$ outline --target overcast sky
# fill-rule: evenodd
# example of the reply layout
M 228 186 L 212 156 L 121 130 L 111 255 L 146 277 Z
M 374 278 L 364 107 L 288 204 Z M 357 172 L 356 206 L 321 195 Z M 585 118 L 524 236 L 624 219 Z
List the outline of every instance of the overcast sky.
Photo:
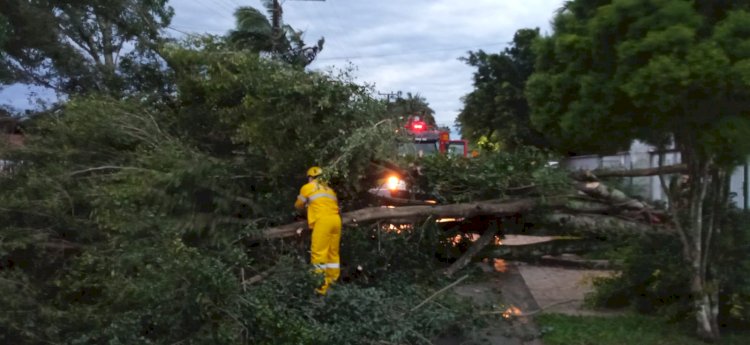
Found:
M 422 94 L 436 112 L 438 124 L 452 125 L 462 106 L 460 98 L 471 91 L 473 69 L 457 59 L 470 50 L 482 49 L 489 52 L 498 52 L 506 46 L 518 28 L 539 27 L 544 32 L 549 32 L 549 22 L 556 10 L 562 6 L 563 0 L 345 0 L 305 1 L 287 0 L 283 2 L 285 24 L 304 31 L 306 42 L 313 43 L 323 36 L 326 42 L 323 50 L 311 67 L 319 68 L 355 66 L 358 81 L 375 84 L 376 89 L 382 93 L 401 91 Z M 240 4 L 262 8 L 259 0 L 171 0 L 176 13 L 172 28 L 187 32 L 208 32 L 222 34 L 233 27 L 232 11 Z
M 437 123 L 451 126 L 462 106 L 460 98 L 472 90 L 471 80 L 473 69 L 457 59 L 468 51 L 482 49 L 488 52 L 498 52 L 506 46 L 518 28 L 539 27 L 543 33 L 549 32 L 549 22 L 553 14 L 562 4 L 563 0 L 338 0 L 313 1 L 288 0 L 283 2 L 284 21 L 296 29 L 304 30 L 306 42 L 313 43 L 323 36 L 326 42 L 323 50 L 311 67 L 315 69 L 343 68 L 350 64 L 356 68 L 355 75 L 359 82 L 373 84 L 380 93 L 402 91 L 422 94 L 436 112 Z M 251 6 L 261 9 L 260 0 L 171 0 L 170 4 L 176 11 L 168 34 L 178 37 L 184 32 L 224 34 L 234 26 L 233 11 L 239 6 Z M 9 103 L 22 108 L 29 108 L 28 89 L 24 87 L 13 87 L 0 94 L 0 103 Z

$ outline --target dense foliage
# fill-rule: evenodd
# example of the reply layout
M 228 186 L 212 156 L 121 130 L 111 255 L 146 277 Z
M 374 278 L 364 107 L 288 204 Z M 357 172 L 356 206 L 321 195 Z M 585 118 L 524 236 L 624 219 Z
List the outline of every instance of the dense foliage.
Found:
M 500 199 L 524 195 L 552 195 L 569 190 L 569 179 L 566 171 L 549 165 L 555 156 L 547 152 L 531 147 L 524 147 L 512 152 L 486 152 L 470 159 L 448 155 L 429 156 L 419 162 L 420 169 L 415 179 L 420 188 L 445 203 Z
M 1 43 L 0 63 L 12 72 L 13 81 L 42 86 L 62 94 L 80 94 L 94 92 L 117 94 L 151 90 L 163 91 L 166 81 L 162 79 L 160 59 L 156 50 L 159 43 L 163 41 L 161 30 L 168 26 L 174 13 L 165 0 L 130 0 L 44 1 L 7 0 L 0 3 L 0 17 L 5 17 L 10 34 Z
M 682 185 L 673 185 L 665 191 L 670 200 L 668 208 L 681 242 L 683 262 L 691 269 L 688 280 L 693 300 L 697 332 L 700 337 L 712 340 L 719 339 L 718 307 L 721 296 L 714 287 L 720 278 L 710 260 L 715 241 L 721 241 L 722 213 L 729 203 L 728 179 L 735 165 L 744 161 L 750 152 L 750 146 L 744 138 L 750 137 L 750 104 L 744 100 L 750 95 L 750 57 L 744 48 L 749 44 L 750 18 L 749 1 L 627 0 L 575 0 L 567 2 L 553 20 L 554 34 L 539 40 L 535 70 L 527 84 L 526 92 L 531 108 L 531 122 L 552 139 L 555 149 L 564 153 L 605 153 L 627 148 L 634 139 L 641 139 L 661 150 L 672 147 L 678 151 L 689 176 Z
M 4 49 L 0 49 L 0 85 L 4 84 L 11 81 L 11 77 L 10 66 L 5 62 L 6 60 Z M 11 33 L 10 27 L 7 19 L 0 13 L 0 47 L 3 47 L 8 39 Z
M 173 71 L 178 92 L 167 102 L 147 98 L 120 100 L 99 96 L 73 98 L 57 111 L 40 115 L 26 127 L 26 146 L 2 151 L 3 158 L 15 162 L 0 175 L 4 189 L 0 197 L 0 305 L 5 312 L 0 318 L 0 342 L 16 344 L 57 343 L 80 344 L 171 344 L 180 342 L 222 344 L 271 344 L 413 342 L 436 335 L 445 326 L 466 318 L 467 309 L 447 299 L 448 308 L 433 303 L 411 313 L 409 309 L 430 294 L 430 285 L 443 283 L 433 278 L 404 282 L 417 263 L 423 268 L 431 263 L 421 253 L 404 249 L 420 237 L 410 237 L 397 248 L 392 240 L 381 243 L 383 250 L 398 250 L 399 257 L 379 255 L 372 237 L 356 237 L 368 229 L 346 233 L 343 244 L 345 258 L 366 267 L 360 278 L 354 273 L 325 300 L 312 294 L 317 282 L 306 263 L 307 242 L 249 242 L 242 239 L 262 227 L 293 220 L 292 205 L 308 165 L 317 164 L 330 167 L 327 176 L 344 200 L 353 200 L 369 182 L 363 179 L 371 161 L 394 151 L 393 124 L 386 116 L 383 103 L 372 98 L 368 89 L 351 82 L 344 72 L 339 76 L 307 72 L 251 54 L 225 50 L 223 42 L 210 38 L 198 38 L 166 49 L 165 56 Z M 390 267 L 375 283 L 365 278 L 367 272 Z M 266 279 L 250 280 L 264 271 Z
M 473 90 L 463 98 L 464 105 L 456 120 L 464 137 L 474 142 L 498 143 L 508 148 L 513 148 L 526 145 L 544 148 L 550 147 L 548 141 L 543 134 L 532 126 L 530 118 L 530 109 L 524 92 L 526 83 L 534 70 L 536 55 L 532 45 L 539 37 L 539 29 L 521 29 L 516 32 L 508 48 L 499 53 L 487 53 L 481 50 L 469 53 L 468 57 L 461 59 L 476 70 L 473 79 Z
M 680 245 L 668 236 L 647 236 L 637 240 L 615 244 L 607 256 L 621 265 L 621 273 L 611 278 L 598 278 L 595 284 L 598 290 L 588 298 L 596 306 L 615 308 L 630 307 L 642 313 L 659 314 L 673 320 L 683 321 L 690 313 L 691 307 L 690 288 L 684 284 L 689 275 L 689 269 L 685 267 L 680 257 Z M 750 258 L 747 254 L 747 244 L 750 239 L 749 215 L 746 211 L 734 210 L 729 212 L 724 220 L 722 239 L 717 244 L 713 254 L 720 280 L 718 285 L 711 288 L 720 289 L 721 296 L 726 296 L 720 306 L 720 321 L 723 326 L 738 329 L 745 329 L 750 322 L 750 283 L 746 273 L 750 268 Z
M 264 53 L 297 67 L 304 67 L 311 63 L 323 48 L 324 39 L 320 38 L 314 46 L 306 46 L 303 37 L 304 32 L 293 28 L 289 25 L 283 23 L 283 11 L 279 1 L 263 0 L 263 5 L 266 9 L 271 20 L 262 14 L 258 9 L 251 7 L 239 7 L 234 14 L 236 21 L 236 28 L 230 31 L 227 36 L 228 41 L 234 48 L 259 53 Z
M 664 144 L 672 136 L 678 146 L 699 146 L 692 149 L 711 154 L 723 151 L 724 159 L 735 158 L 748 150 L 738 139 L 747 134 L 747 105 L 740 101 L 748 95 L 747 52 L 743 48 L 747 43 L 748 17 L 747 2 L 663 0 L 620 1 L 583 0 L 568 2 L 553 21 L 554 35 L 540 39 L 537 49 L 538 59 L 535 71 L 528 83 L 527 95 L 532 106 L 532 121 L 536 127 L 555 140 L 556 148 L 563 152 L 603 152 L 628 146 L 633 138 L 644 139 L 656 145 Z
M 10 1 L 0 3 L 0 83 L 22 82 L 45 86 L 67 96 L 59 107 L 35 115 L 23 124 L 24 147 L 0 147 L 0 310 L 0 342 L 12 344 L 315 344 L 428 343 L 445 331 L 468 332 L 479 314 L 446 293 L 429 303 L 420 304 L 448 281 L 437 273 L 458 249 L 430 217 L 422 224 L 363 224 L 345 229 L 342 242 L 342 280 L 325 299 L 312 293 L 320 281 L 310 271 L 307 234 L 284 240 L 260 240 L 259 230 L 295 220 L 292 204 L 309 165 L 325 166 L 324 178 L 337 190 L 344 212 L 367 204 L 366 191 L 380 175 L 377 164 L 394 165 L 401 116 L 419 113 L 434 125 L 434 112 L 418 93 L 388 103 L 374 99 L 371 88 L 354 83 L 347 71 L 328 73 L 304 71 L 323 45 L 305 46 L 300 32 L 282 22 L 279 1 L 264 1 L 270 17 L 252 8 L 238 9 L 236 27 L 224 37 L 194 36 L 177 43 L 160 36 L 173 15 L 165 0 L 123 1 Z M 748 128 L 744 99 L 748 82 L 746 47 L 748 14 L 709 2 L 572 0 L 555 19 L 555 35 L 539 39 L 537 30 L 519 30 L 511 47 L 499 54 L 471 53 L 466 62 L 479 69 L 460 121 L 463 131 L 514 146 L 514 153 L 484 151 L 476 158 L 436 156 L 405 162 L 412 186 L 444 203 L 551 196 L 570 193 L 567 173 L 549 166 L 552 155 L 523 145 L 547 146 L 546 139 L 529 126 L 531 120 L 564 151 L 616 148 L 635 136 L 662 145 L 672 136 L 688 161 L 719 175 L 709 164 L 727 166 L 747 151 L 740 143 Z M 688 272 L 680 269 L 676 241 L 667 246 L 649 239 L 627 248 L 623 276 L 601 284 L 600 301 L 629 301 L 683 312 Z M 713 270 L 706 291 L 728 295 L 721 306 L 727 322 L 747 323 L 748 263 L 742 246 L 748 238 L 740 216 L 706 212 L 723 231 L 710 255 L 723 269 Z M 721 210 L 723 189 L 710 191 L 706 204 Z M 710 185 L 722 186 L 718 177 Z
M 387 105 L 387 112 L 395 118 L 412 116 L 417 115 L 429 125 L 436 126 L 437 124 L 434 117 L 435 113 L 425 98 L 418 94 L 412 94 L 411 92 L 407 92 L 405 97 L 402 97 L 401 92 L 398 92 L 394 101 L 389 101 Z

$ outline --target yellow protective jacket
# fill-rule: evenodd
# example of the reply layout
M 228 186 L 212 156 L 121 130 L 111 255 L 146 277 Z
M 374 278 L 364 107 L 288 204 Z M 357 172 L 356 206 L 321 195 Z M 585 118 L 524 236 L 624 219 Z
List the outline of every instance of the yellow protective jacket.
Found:
M 323 217 L 335 215 L 339 215 L 339 210 L 337 197 L 335 192 L 329 187 L 316 179 L 302 186 L 298 197 L 294 204 L 297 209 L 303 209 L 307 204 L 307 212 L 308 224 L 312 229 L 316 221 Z

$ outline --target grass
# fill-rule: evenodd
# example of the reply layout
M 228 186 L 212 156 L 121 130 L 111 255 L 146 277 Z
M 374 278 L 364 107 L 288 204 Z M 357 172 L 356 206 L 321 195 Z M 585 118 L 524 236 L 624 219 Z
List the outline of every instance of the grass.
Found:
M 707 344 L 691 336 L 690 330 L 683 328 L 679 325 L 667 323 L 659 318 L 637 315 L 628 315 L 609 317 L 571 316 L 556 314 L 543 314 L 536 318 L 543 335 L 542 339 L 545 345 L 703 345 Z M 717 344 L 724 345 L 743 345 L 750 344 L 750 334 L 725 334 Z

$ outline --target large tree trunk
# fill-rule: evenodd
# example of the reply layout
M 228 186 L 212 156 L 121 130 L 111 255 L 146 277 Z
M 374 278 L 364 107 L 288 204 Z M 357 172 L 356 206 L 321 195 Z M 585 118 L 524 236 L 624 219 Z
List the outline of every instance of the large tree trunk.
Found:
M 712 341 L 718 340 L 720 336 L 716 315 L 712 312 L 717 306 L 718 301 L 711 299 L 707 287 L 709 283 L 706 270 L 709 265 L 709 258 L 708 254 L 714 229 L 714 224 L 706 219 L 706 211 L 712 212 L 717 210 L 706 210 L 710 207 L 715 207 L 716 203 L 706 199 L 708 194 L 713 198 L 718 197 L 714 188 L 719 181 L 713 180 L 712 171 L 714 167 L 710 159 L 700 165 L 695 169 L 690 181 L 690 194 L 687 231 L 691 244 L 690 248 L 691 290 L 694 300 L 698 336 L 704 339 Z
M 463 218 L 485 215 L 506 216 L 527 212 L 540 203 L 534 199 L 522 199 L 513 201 L 497 202 L 490 201 L 469 203 L 431 206 L 410 206 L 390 208 L 384 207 L 376 207 L 366 208 L 342 214 L 342 224 L 347 225 L 378 220 L 411 219 L 425 218 L 429 216 Z M 306 222 L 301 221 L 263 230 L 262 238 L 277 238 L 293 236 L 306 227 Z
M 596 248 L 600 248 L 604 243 L 603 241 L 586 239 L 573 237 L 551 237 L 549 240 L 520 245 L 511 245 L 503 244 L 488 248 L 481 253 L 483 257 L 498 258 L 525 261 L 531 261 L 540 259 L 545 256 L 549 255 L 553 256 L 570 253 L 579 253 L 589 251 Z
M 716 164 L 713 157 L 707 156 L 686 147 L 681 147 L 682 158 L 688 169 L 688 175 L 679 177 L 677 181 L 668 185 L 660 175 L 660 180 L 669 200 L 669 208 L 683 247 L 683 257 L 690 270 L 690 287 L 694 308 L 697 334 L 700 338 L 710 341 L 717 341 L 721 335 L 718 326 L 718 293 L 714 293 L 707 288 L 712 285 L 712 277 L 707 276 L 709 265 L 709 251 L 720 221 L 718 215 L 726 204 L 728 196 L 725 191 L 727 173 Z M 664 158 L 659 155 L 660 166 Z
M 562 228 L 564 233 L 578 235 L 585 235 L 589 237 L 599 236 L 604 237 L 608 237 L 612 235 L 639 235 L 658 232 L 667 233 L 674 233 L 673 229 L 665 227 L 655 227 L 645 223 L 627 219 L 615 217 L 610 215 L 588 214 L 552 213 L 540 219 L 543 223 Z M 556 231 L 558 235 L 562 231 Z
M 609 178 L 613 177 L 617 178 L 626 177 L 641 177 L 661 175 L 665 174 L 684 173 L 688 171 L 686 165 L 682 164 L 673 165 L 653 168 L 631 169 L 627 170 L 613 170 L 599 169 L 592 172 L 596 177 L 603 178 Z

